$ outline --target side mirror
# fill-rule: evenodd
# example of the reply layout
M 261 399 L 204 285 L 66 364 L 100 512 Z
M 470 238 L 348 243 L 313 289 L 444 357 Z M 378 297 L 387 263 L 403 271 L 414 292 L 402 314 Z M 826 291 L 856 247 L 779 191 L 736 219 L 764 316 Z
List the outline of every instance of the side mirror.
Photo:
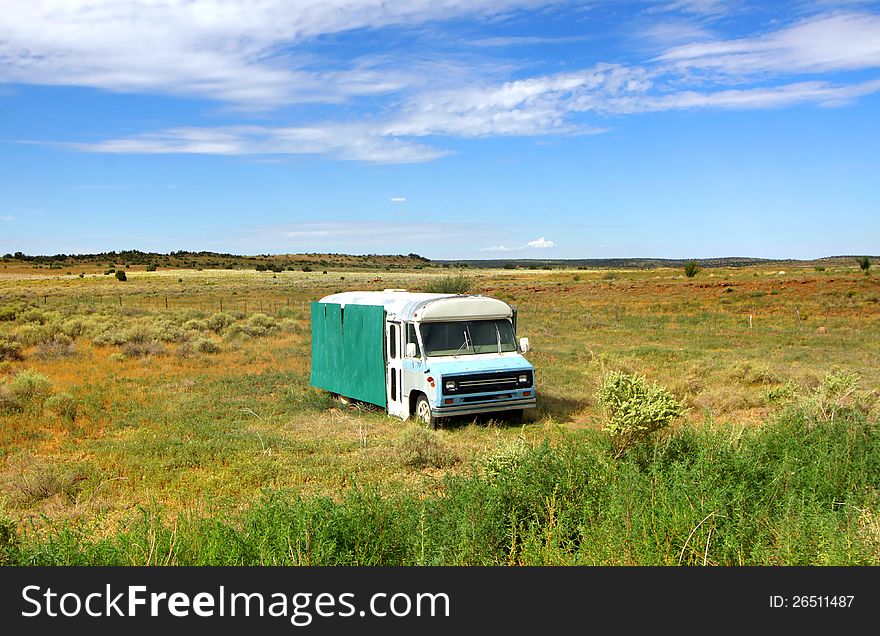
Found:
M 417 347 L 416 343 L 411 342 L 406 344 L 405 349 L 405 358 L 416 358 Z
M 522 353 L 527 353 L 530 349 L 530 343 L 528 338 L 524 337 L 520 339 L 520 349 Z

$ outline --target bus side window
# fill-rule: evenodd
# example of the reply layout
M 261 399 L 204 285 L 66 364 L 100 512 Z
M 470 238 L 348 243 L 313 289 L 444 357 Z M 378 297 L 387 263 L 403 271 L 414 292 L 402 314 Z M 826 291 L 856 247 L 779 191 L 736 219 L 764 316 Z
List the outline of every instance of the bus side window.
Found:
M 407 344 L 414 343 L 416 347 L 416 359 L 421 357 L 420 349 L 416 333 L 415 326 L 411 323 L 407 325 Z
M 397 359 L 397 353 L 398 333 L 396 325 L 391 325 L 389 331 L 389 359 Z

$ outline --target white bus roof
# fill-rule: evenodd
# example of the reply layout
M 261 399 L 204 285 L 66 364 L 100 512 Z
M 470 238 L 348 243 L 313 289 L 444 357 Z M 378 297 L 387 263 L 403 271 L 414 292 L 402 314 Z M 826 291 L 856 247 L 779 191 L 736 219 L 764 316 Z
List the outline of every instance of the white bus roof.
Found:
M 470 296 L 447 294 L 413 293 L 398 290 L 387 290 L 383 291 L 356 291 L 333 294 L 323 298 L 318 302 L 338 304 L 344 306 L 348 304 L 382 306 L 388 315 L 407 321 L 437 321 L 508 318 L 512 316 L 512 310 L 508 304 L 498 299 L 478 295 Z

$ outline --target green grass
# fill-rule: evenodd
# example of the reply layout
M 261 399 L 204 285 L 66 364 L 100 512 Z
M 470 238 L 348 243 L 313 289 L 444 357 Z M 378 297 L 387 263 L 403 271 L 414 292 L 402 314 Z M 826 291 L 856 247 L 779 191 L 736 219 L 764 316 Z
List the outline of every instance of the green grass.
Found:
M 876 277 L 864 277 L 854 264 L 817 273 L 811 267 L 778 275 L 779 268 L 707 269 L 691 280 L 678 269 L 568 271 L 487 270 L 348 271 L 332 273 L 179 270 L 147 272 L 132 267 L 124 284 L 109 276 L 0 274 L 0 511 L 0 536 L 16 537 L 6 552 L 13 562 L 176 563 L 671 563 L 876 563 L 879 526 L 870 452 L 880 414 L 880 315 Z M 538 387 L 538 408 L 516 427 L 499 419 L 455 420 L 430 436 L 373 408 L 342 406 L 309 385 L 309 302 L 337 290 L 398 288 L 417 290 L 447 276 L 471 276 L 473 291 L 517 303 L 520 335 L 530 337 Z M 667 388 L 689 408 L 665 439 L 612 462 L 595 391 L 607 372 L 637 373 Z M 825 425 L 813 417 L 828 398 L 816 388 L 833 371 L 860 374 L 857 411 Z M 794 405 L 811 415 L 805 419 L 787 412 Z M 822 490 L 832 473 L 835 491 Z
M 7 564 L 39 565 L 154 564 L 198 565 L 341 564 L 376 565 L 621 564 L 644 565 L 835 565 L 880 564 L 880 538 L 875 511 L 880 485 L 880 431 L 857 413 L 820 425 L 794 410 L 759 429 L 723 431 L 689 427 L 654 443 L 643 444 L 621 461 L 611 461 L 607 438 L 595 432 L 567 436 L 556 445 L 540 444 L 486 470 L 486 464 L 474 465 L 468 474 L 446 478 L 443 495 L 421 498 L 368 485 L 351 488 L 339 502 L 325 497 L 298 497 L 267 489 L 262 498 L 233 518 L 168 514 L 158 505 L 145 509 L 120 532 L 98 540 L 87 523 L 54 525 L 49 532 L 36 537 L 4 520 L 5 541 L 0 552 Z

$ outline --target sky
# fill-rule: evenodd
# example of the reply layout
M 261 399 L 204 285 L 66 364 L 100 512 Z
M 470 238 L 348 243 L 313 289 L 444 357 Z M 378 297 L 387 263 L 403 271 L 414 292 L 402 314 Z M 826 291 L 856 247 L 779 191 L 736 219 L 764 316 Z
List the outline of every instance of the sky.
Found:
M 579 2 L 528 0 L 174 0 L 0 0 L 0 253 L 56 254 L 135 249 L 146 251 L 206 250 L 246 254 L 311 252 L 417 254 L 436 259 L 590 258 L 635 257 L 701 258 L 731 256 L 810 259 L 835 254 L 880 254 L 880 2 L 817 0 L 813 1 L 681 0 Z

